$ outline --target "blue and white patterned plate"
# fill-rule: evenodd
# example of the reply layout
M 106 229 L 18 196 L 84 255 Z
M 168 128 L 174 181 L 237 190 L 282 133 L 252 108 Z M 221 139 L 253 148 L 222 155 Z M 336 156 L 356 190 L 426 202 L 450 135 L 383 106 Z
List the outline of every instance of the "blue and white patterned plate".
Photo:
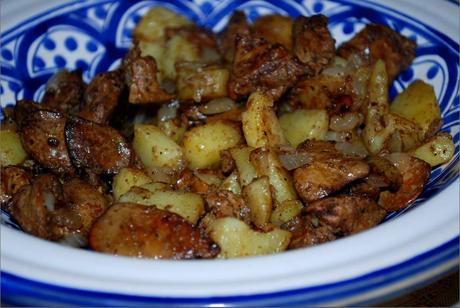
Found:
M 49 77 L 60 68 L 82 68 L 87 83 L 97 73 L 115 67 L 131 43 L 131 31 L 148 8 L 155 5 L 165 6 L 217 32 L 222 30 L 235 9 L 244 10 L 251 20 L 270 12 L 294 16 L 322 13 L 329 17 L 331 30 L 338 43 L 349 38 L 366 24 L 372 22 L 385 24 L 418 42 L 417 56 L 412 66 L 397 79 L 391 90 L 392 97 L 417 78 L 433 85 L 441 107 L 444 123 L 442 130 L 452 133 L 456 147 L 455 157 L 451 162 L 434 170 L 424 194 L 409 208 L 389 215 L 383 224 L 365 232 L 319 246 L 268 256 L 232 260 L 168 261 L 141 260 L 107 255 L 65 247 L 30 236 L 17 230 L 6 214 L 2 212 L 1 239 L 1 288 L 2 302 L 32 306 L 58 304 L 62 305 L 183 306 L 258 306 L 371 304 L 408 291 L 425 284 L 458 267 L 459 259 L 459 66 L 459 2 L 443 0 L 418 1 L 348 0 L 258 1 L 179 0 L 163 1 L 105 0 L 71 1 L 52 0 L 46 1 L 1 0 L 0 78 L 1 108 L 13 104 L 19 98 L 30 98 L 39 100 Z

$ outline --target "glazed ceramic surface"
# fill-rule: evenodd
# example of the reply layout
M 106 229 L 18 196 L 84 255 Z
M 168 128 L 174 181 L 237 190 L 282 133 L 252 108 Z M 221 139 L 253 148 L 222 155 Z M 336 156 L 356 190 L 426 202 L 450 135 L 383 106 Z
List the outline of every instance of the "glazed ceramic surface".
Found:
M 1 107 L 13 105 L 17 99 L 29 98 L 39 101 L 44 91 L 44 85 L 51 75 L 61 68 L 82 69 L 87 83 L 99 72 L 115 68 L 131 43 L 131 32 L 144 13 L 152 6 L 165 6 L 216 32 L 222 31 L 234 9 L 243 10 L 251 21 L 264 14 L 277 13 L 291 16 L 321 14 L 328 15 L 331 31 L 338 44 L 351 37 L 368 23 L 382 23 L 417 41 L 417 55 L 413 65 L 396 80 L 391 89 L 391 98 L 418 78 L 433 85 L 441 107 L 444 123 L 442 130 L 452 133 L 456 147 L 455 157 L 450 163 L 434 169 L 425 191 L 415 203 L 406 209 L 388 215 L 383 223 L 370 230 L 319 246 L 267 256 L 229 260 L 168 261 L 160 260 L 142 260 L 101 254 L 86 250 L 67 247 L 30 236 L 20 231 L 5 212 L 1 213 L 1 283 L 2 299 L 5 303 L 30 305 L 73 304 L 107 305 L 242 306 L 334 305 L 369 304 L 386 299 L 425 284 L 458 267 L 459 257 L 459 66 L 459 2 L 443 0 L 419 1 L 306 0 L 302 1 L 227 1 L 207 0 L 185 1 L 126 1 L 106 0 L 80 1 L 47 1 L 1 0 L 0 79 Z

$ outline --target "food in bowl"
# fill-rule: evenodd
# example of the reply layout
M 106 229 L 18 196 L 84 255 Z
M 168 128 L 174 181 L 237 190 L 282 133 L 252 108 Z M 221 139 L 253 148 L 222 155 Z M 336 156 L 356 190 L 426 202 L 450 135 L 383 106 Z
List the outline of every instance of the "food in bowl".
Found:
M 1 133 L 2 205 L 26 232 L 44 238 L 107 253 L 140 257 L 181 259 L 222 257 L 227 258 L 274 253 L 319 244 L 362 231 L 378 224 L 387 213 L 409 206 L 422 191 L 432 168 L 453 158 L 454 146 L 450 134 L 438 133 L 441 123 L 440 112 L 432 86 L 417 80 L 389 103 L 388 89 L 391 81 L 410 65 L 415 56 L 415 43 L 385 26 L 372 24 L 336 49 L 324 15 L 292 18 L 278 15 L 263 16 L 250 25 L 243 12 L 235 12 L 224 31 L 217 35 L 195 25 L 185 18 L 163 8 L 154 8 L 145 15 L 133 32 L 134 43 L 116 70 L 100 73 L 86 86 L 79 71 L 60 71 L 49 80 L 40 104 L 27 100 L 18 101 L 14 108 L 7 110 Z

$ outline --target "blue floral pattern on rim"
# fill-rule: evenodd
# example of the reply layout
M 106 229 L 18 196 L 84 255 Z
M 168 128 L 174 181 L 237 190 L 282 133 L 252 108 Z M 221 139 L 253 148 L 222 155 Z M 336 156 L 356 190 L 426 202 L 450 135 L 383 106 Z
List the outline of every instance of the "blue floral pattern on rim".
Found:
M 417 78 L 433 84 L 440 104 L 444 121 L 442 130 L 453 134 L 456 151 L 454 159 L 449 163 L 434 169 L 426 189 L 420 198 L 411 206 L 405 209 L 388 215 L 385 220 L 392 219 L 410 210 L 445 188 L 458 177 L 460 167 L 459 160 L 459 95 L 460 86 L 459 75 L 460 67 L 459 45 L 443 34 L 428 25 L 397 12 L 372 4 L 372 8 L 365 0 L 324 0 L 282 1 L 270 0 L 252 1 L 208 0 L 186 1 L 174 0 L 166 1 L 146 0 L 142 1 L 130 0 L 89 0 L 72 2 L 54 9 L 50 18 L 48 12 L 35 17 L 1 34 L 0 43 L 0 68 L 2 72 L 0 79 L 1 108 L 14 104 L 17 99 L 29 98 L 39 101 L 44 91 L 44 86 L 51 75 L 61 68 L 82 69 L 84 73 L 84 79 L 87 83 L 99 72 L 115 68 L 131 44 L 131 31 L 144 13 L 152 6 L 158 5 L 165 6 L 216 32 L 222 31 L 232 12 L 237 9 L 244 10 L 251 21 L 264 14 L 275 13 L 293 16 L 323 13 L 329 17 L 330 29 L 338 44 L 348 39 L 367 24 L 373 22 L 384 24 L 417 41 L 417 56 L 412 66 L 397 79 L 391 88 L 390 94 L 392 98 Z M 19 228 L 3 210 L 0 217 L 3 224 Z M 455 248 L 458 257 L 458 242 Z M 449 249 L 454 246 L 450 242 Z M 4 285 L 2 277 L 2 290 Z

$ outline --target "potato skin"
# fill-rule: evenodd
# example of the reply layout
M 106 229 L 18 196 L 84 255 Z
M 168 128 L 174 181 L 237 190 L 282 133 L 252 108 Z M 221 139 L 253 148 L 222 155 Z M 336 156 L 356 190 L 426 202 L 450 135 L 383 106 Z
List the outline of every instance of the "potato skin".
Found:
M 96 251 L 118 255 L 133 256 L 141 258 L 173 259 L 213 258 L 219 251 L 218 247 L 214 244 L 196 228 L 178 215 L 154 207 L 131 203 L 116 203 L 95 223 L 91 231 L 89 239 L 90 247 Z

